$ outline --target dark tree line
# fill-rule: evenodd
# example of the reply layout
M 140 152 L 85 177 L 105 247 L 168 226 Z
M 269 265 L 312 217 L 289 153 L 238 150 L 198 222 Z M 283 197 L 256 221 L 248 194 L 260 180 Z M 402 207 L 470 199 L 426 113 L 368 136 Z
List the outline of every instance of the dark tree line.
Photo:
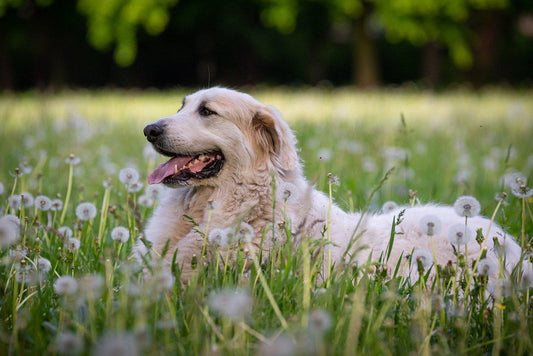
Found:
M 533 1 L 523 0 L 279 0 L 0 0 L 0 88 L 22 90 L 36 86 L 40 88 L 75 86 L 109 86 L 163 87 L 181 85 L 205 86 L 220 83 L 231 85 L 264 83 L 269 84 L 316 84 L 326 82 L 338 85 L 355 84 L 369 86 L 415 81 L 434 86 L 466 81 L 478 85 L 489 83 L 508 83 L 516 85 L 531 85 L 533 71 Z

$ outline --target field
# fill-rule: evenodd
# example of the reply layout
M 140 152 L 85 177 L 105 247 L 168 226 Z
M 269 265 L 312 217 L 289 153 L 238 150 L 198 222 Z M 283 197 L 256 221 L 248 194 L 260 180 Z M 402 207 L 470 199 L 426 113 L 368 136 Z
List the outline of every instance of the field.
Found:
M 230 265 L 208 259 L 198 261 L 198 276 L 184 287 L 174 275 L 153 269 L 153 277 L 143 280 L 142 268 L 131 259 L 131 249 L 158 200 L 154 190 L 147 190 L 146 176 L 162 159 L 149 149 L 141 131 L 146 123 L 176 112 L 186 91 L 120 91 L 106 90 L 44 94 L 32 93 L 0 96 L 0 215 L 15 214 L 22 223 L 16 237 L 12 236 L 13 216 L 0 221 L 0 354 L 123 355 L 198 354 L 326 355 L 333 354 L 533 354 L 533 281 L 518 271 L 497 281 L 501 292 L 487 290 L 488 282 L 476 268 L 467 265 L 460 273 L 455 266 L 462 264 L 461 255 L 448 270 L 443 265 L 436 284 L 399 277 L 375 264 L 337 267 L 326 282 L 320 282 L 320 261 L 312 257 L 310 242 L 295 249 L 291 244 L 279 245 L 262 266 L 255 264 L 247 271 L 242 260 Z M 533 180 L 533 92 L 492 89 L 476 92 L 460 89 L 439 94 L 409 90 L 360 91 L 353 89 L 258 89 L 250 91 L 258 100 L 278 107 L 297 135 L 307 177 L 321 190 L 332 193 L 333 200 L 345 210 L 379 211 L 384 203 L 412 204 L 432 202 L 451 204 L 461 195 L 473 195 L 481 204 L 481 214 L 490 217 L 524 243 L 524 258 L 531 258 L 533 231 L 532 199 L 515 196 L 502 179 L 507 174 L 520 171 L 525 179 Z M 128 166 L 139 172 L 141 186 L 127 188 L 119 178 L 120 171 Z M 330 185 L 328 172 L 337 177 L 340 185 Z M 392 175 L 382 179 L 393 166 Z

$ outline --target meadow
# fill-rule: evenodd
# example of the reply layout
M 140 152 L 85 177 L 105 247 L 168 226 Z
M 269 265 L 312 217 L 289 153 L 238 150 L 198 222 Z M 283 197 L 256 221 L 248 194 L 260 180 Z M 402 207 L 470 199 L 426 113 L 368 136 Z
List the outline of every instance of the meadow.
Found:
M 164 189 L 147 187 L 146 176 L 162 159 L 147 144 L 141 131 L 145 124 L 178 111 L 185 89 L 169 91 L 132 91 L 106 90 L 47 93 L 1 94 L 0 103 L 0 354 L 104 355 L 217 354 L 239 355 L 472 354 L 533 354 L 533 276 L 525 276 L 520 269 L 491 282 L 476 265 L 467 265 L 461 255 L 448 266 L 423 265 L 414 261 L 422 277 L 416 280 L 400 276 L 376 263 L 336 266 L 327 280 L 321 278 L 320 258 L 311 252 L 318 246 L 309 240 L 296 247 L 289 243 L 277 245 L 264 264 L 237 259 L 233 264 L 200 256 L 196 266 L 198 272 L 188 285 L 180 284 L 178 267 L 169 273 L 146 261 L 140 264 L 131 258 L 131 250 Z M 481 212 L 518 238 L 524 249 L 524 260 L 532 260 L 533 219 L 531 194 L 514 194 L 505 178 L 518 172 L 525 187 L 533 178 L 533 92 L 493 88 L 476 92 L 460 89 L 440 93 L 406 90 L 361 91 L 351 88 L 325 89 L 254 88 L 249 92 L 261 101 L 278 107 L 297 135 L 307 178 L 345 210 L 380 211 L 384 204 L 453 203 L 460 196 L 471 195 L 481 203 Z M 436 281 L 426 283 L 429 270 L 439 271 Z M 333 185 L 329 173 L 339 180 Z M 283 230 L 289 242 L 290 229 Z

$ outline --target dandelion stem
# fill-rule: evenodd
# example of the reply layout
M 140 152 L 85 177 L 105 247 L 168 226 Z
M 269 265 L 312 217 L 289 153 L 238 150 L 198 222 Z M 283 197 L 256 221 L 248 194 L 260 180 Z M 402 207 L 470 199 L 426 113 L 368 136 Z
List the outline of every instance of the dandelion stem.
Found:
M 104 196 L 102 203 L 98 233 L 98 238 L 97 236 L 98 243 L 102 246 L 104 245 L 103 236 L 107 219 L 108 209 L 109 208 L 110 194 L 111 188 L 109 187 L 105 189 Z
M 71 194 L 72 185 L 73 179 L 73 169 L 74 165 L 73 164 L 69 164 L 69 175 L 68 180 L 67 191 L 64 204 L 60 218 L 60 225 L 62 225 L 64 221 L 68 207 Z

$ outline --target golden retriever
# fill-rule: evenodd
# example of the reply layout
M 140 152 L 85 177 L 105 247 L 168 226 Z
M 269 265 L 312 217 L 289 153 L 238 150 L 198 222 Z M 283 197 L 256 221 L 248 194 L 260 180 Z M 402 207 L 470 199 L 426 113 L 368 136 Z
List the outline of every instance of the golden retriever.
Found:
M 151 251 L 152 255 L 170 263 L 175 253 L 183 281 L 188 279 L 193 271 L 192 264 L 195 257 L 199 258 L 205 240 L 202 232 L 210 231 L 214 234 L 244 226 L 250 230 L 251 246 L 264 251 L 264 257 L 279 237 L 275 222 L 289 221 L 293 230 L 292 238 L 297 241 L 301 238 L 326 239 L 326 261 L 330 258 L 333 264 L 362 263 L 382 259 L 392 271 L 400 260 L 401 273 L 410 274 L 417 269 L 417 263 L 411 263 L 409 257 L 418 252 L 415 257 L 427 266 L 433 263 L 444 265 L 457 259 L 448 237 L 450 227 L 465 225 L 465 219 L 456 214 L 452 207 L 432 205 L 398 208 L 388 213 L 363 216 L 359 213 L 346 213 L 330 201 L 326 195 L 314 189 L 302 175 L 302 165 L 297 153 L 295 136 L 276 108 L 261 103 L 249 95 L 225 88 L 216 87 L 199 91 L 185 97 L 182 106 L 176 114 L 162 118 L 145 127 L 144 134 L 158 152 L 169 157 L 168 161 L 158 166 L 149 177 L 149 184 L 162 184 L 174 189 L 167 189 L 145 230 L 145 241 L 138 242 L 136 249 L 139 256 Z M 482 216 L 469 217 L 467 227 L 471 234 L 480 228 L 485 238 L 486 258 L 492 265 L 505 267 L 489 269 L 495 277 L 499 270 L 508 272 L 520 260 L 521 250 L 517 243 L 498 226 Z M 456 248 L 466 254 L 470 262 L 478 258 L 482 248 L 475 238 Z M 392 249 L 387 252 L 394 218 L 400 216 Z M 273 195 L 273 179 L 278 190 Z M 424 221 L 429 224 L 430 230 L 425 229 Z

